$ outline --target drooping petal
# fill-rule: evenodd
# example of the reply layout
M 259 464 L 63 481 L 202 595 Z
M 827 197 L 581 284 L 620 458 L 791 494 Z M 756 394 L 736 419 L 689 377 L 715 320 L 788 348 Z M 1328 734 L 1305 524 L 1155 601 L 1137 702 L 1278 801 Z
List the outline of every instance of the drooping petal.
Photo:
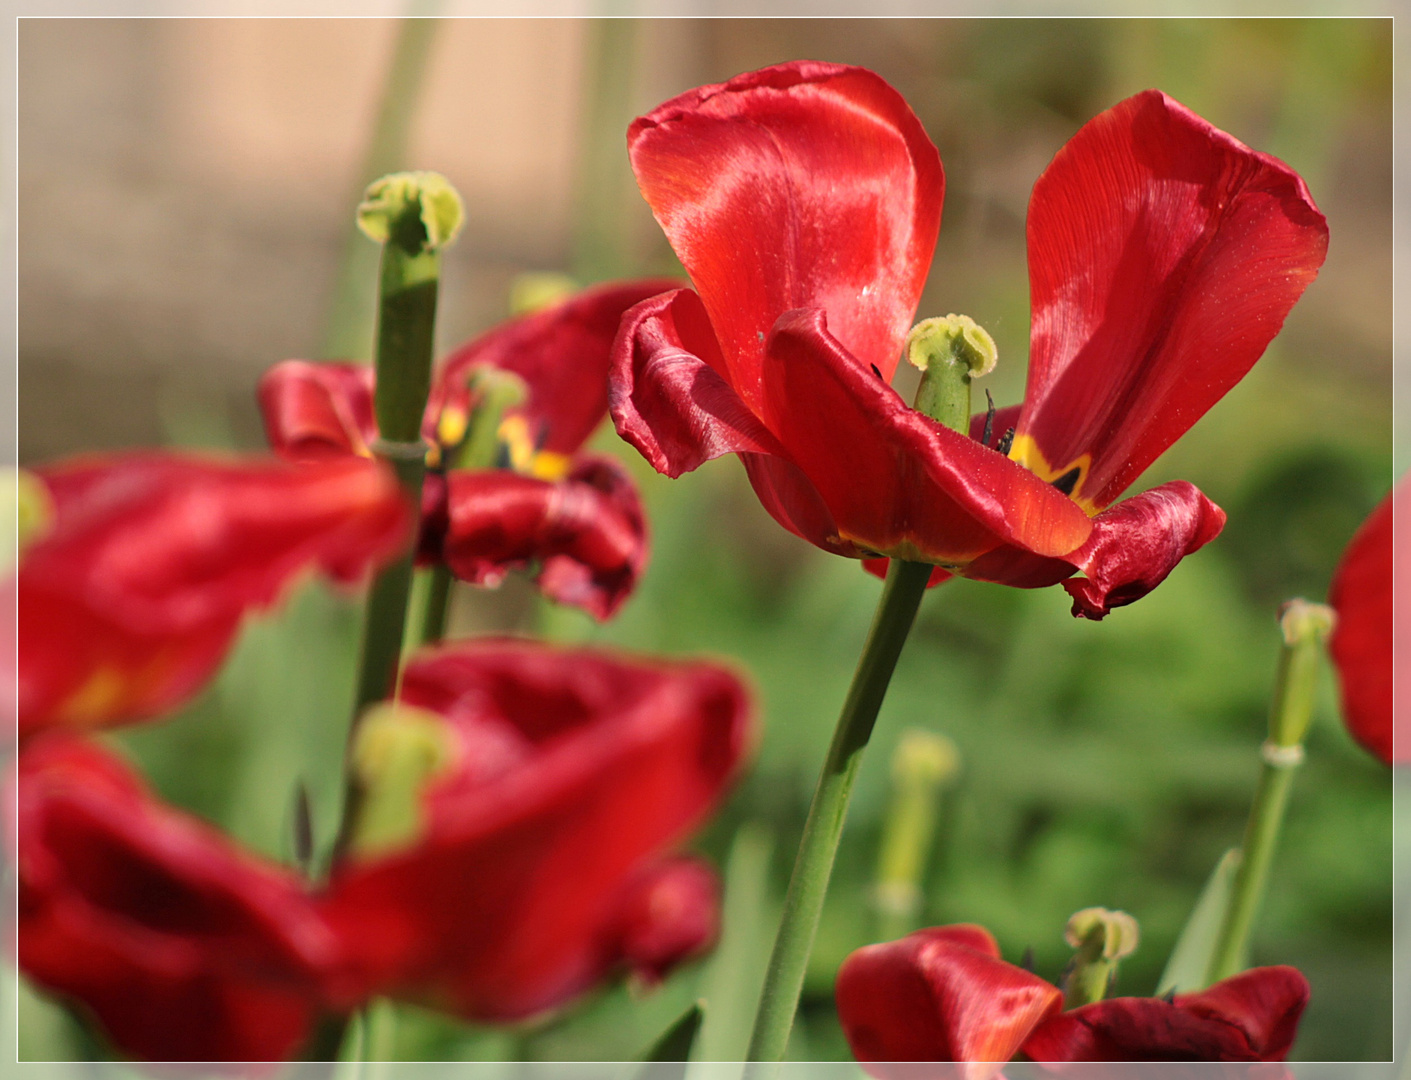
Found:
M 1094 511 L 1110 505 L 1151 462 L 1243 377 L 1278 331 L 1292 306 L 1315 277 L 1326 252 L 1327 227 L 1300 177 L 1280 161 L 1250 149 L 1154 89 L 1138 94 L 1088 122 L 1059 152 L 1034 187 L 1027 223 L 1033 333 L 1025 407 L 1011 455 L 1048 480 L 1079 469 L 1073 495 Z
M 1411 488 L 1403 484 L 1393 495 L 1387 495 L 1354 535 L 1335 573 L 1329 593 L 1329 602 L 1337 613 L 1337 621 L 1328 645 L 1339 674 L 1344 718 L 1350 733 L 1364 746 L 1388 765 L 1406 758 L 1394 753 L 1393 726 L 1393 502 L 1403 511 L 1411 507 L 1407 494 Z
M 446 522 L 439 554 L 457 577 L 478 585 L 497 585 L 509 571 L 537 564 L 538 587 L 552 600 L 582 608 L 599 619 L 609 618 L 632 592 L 649 556 L 647 528 L 636 487 L 621 466 L 611 458 L 584 455 L 563 481 L 544 481 L 502 470 L 458 470 L 447 473 Z
M 720 915 L 720 880 L 710 864 L 694 856 L 671 856 L 643 869 L 624 887 L 616 915 L 608 934 L 611 946 L 637 977 L 649 983 L 658 983 L 677 965 L 709 950 L 718 936 Z
M 273 366 L 259 379 L 257 398 L 271 450 L 287 460 L 301 461 L 348 454 L 368 456 L 377 432 L 373 406 L 374 372 L 370 365 L 359 364 L 287 360 Z
M 1191 554 L 1219 535 L 1225 521 L 1224 512 L 1188 481 L 1172 481 L 1118 503 L 1092 519 L 1092 532 L 1086 544 L 1068 555 L 1055 558 L 1040 557 L 1011 545 L 997 548 L 972 562 L 963 572 L 966 577 L 1023 588 L 1045 588 L 1061 582 L 1073 599 L 1072 614 L 1099 621 L 1114 608 L 1132 603 L 1157 587 L 1184 557 Z M 1072 578 L 1078 571 L 1087 575 L 1081 579 Z
M 223 461 L 152 453 L 76 459 L 36 471 L 54 500 L 52 531 L 28 548 L 9 587 L 19 610 L 18 671 L 12 672 L 21 738 L 50 726 L 91 727 L 142 719 L 176 707 L 198 690 L 219 664 L 245 612 L 270 606 L 300 572 L 317 567 L 340 580 L 350 581 L 398 553 L 409 532 L 410 514 L 391 472 L 373 462 L 353 457 L 294 466 L 261 459 Z
M 958 1071 L 961 1080 L 988 1080 L 1011 1058 L 1037 1024 L 1060 1010 L 1063 996 L 1057 988 L 1031 973 L 1002 961 L 993 938 L 980 927 L 963 925 L 922 930 L 896 941 L 864 947 L 850 955 L 839 970 L 835 992 L 839 1018 L 855 1057 L 873 1077 L 916 1077 L 915 1069 L 886 1067 L 891 1062 L 950 1061 L 965 1063 Z
M 619 435 L 636 448 L 657 471 L 674 478 L 727 453 L 781 454 L 783 450 L 727 382 L 724 362 L 699 295 L 683 289 L 642 302 L 625 315 L 614 347 L 609 392 L 610 409 Z
M 21 754 L 7 804 L 16 806 L 19 966 L 37 983 L 74 1001 L 93 1017 L 121 1052 L 150 1061 L 279 1061 L 297 1052 L 327 994 L 338 957 L 338 943 L 291 874 L 238 849 L 213 829 L 154 800 L 126 764 L 104 749 L 63 736 L 51 736 L 31 742 Z
M 1224 512 L 1188 481 L 1172 481 L 1118 503 L 1095 518 L 1092 537 L 1078 552 L 1069 557 L 1086 577 L 1062 582 L 1073 599 L 1073 615 L 1098 621 L 1116 607 L 1132 603 L 1158 586 L 1184 557 L 1190 555 L 1218 536 L 1226 521 Z
M 619 963 L 621 954 L 612 932 L 626 884 L 710 812 L 735 774 L 749 739 L 750 710 L 745 689 L 731 673 L 709 664 L 642 662 L 590 650 L 562 651 L 525 641 L 480 641 L 443 647 L 412 658 L 403 677 L 402 701 L 443 714 L 467 747 L 459 761 L 490 761 L 486 767 L 448 775 L 427 793 L 428 831 L 408 849 L 368 861 L 352 861 L 335 874 L 325 908 L 331 921 L 350 935 L 355 973 L 369 988 L 391 984 L 395 993 L 480 1020 L 513 1020 L 556 1006 L 595 983 Z
M 854 359 L 830 333 L 821 310 L 785 314 L 770 337 L 762 382 L 764 409 L 761 418 L 816 490 L 836 523 L 839 536 L 810 539 L 848 542 L 859 550 L 960 567 L 1001 544 L 1011 544 L 1042 555 L 1065 555 L 1085 543 L 1092 528 L 1086 514 L 1060 491 L 999 454 L 909 408 L 889 384 Z
M 452 352 L 439 367 L 428 405 L 424 434 L 434 441 L 444 408 L 468 409 L 467 377 L 475 367 L 487 364 L 523 377 L 530 393 L 526 404 L 513 412 L 525 416 L 539 449 L 558 455 L 574 455 L 607 413 L 607 375 L 613 341 L 624 311 L 645 299 L 680 287 L 679 280 L 648 279 L 609 283 L 586 289 L 551 307 L 504 323 Z
M 1173 1002 L 1158 998 L 1111 998 L 1059 1014 L 1042 1023 L 1024 1043 L 1022 1049 L 1029 1058 L 1040 1062 L 1095 1061 L 1284 1061 L 1310 994 L 1307 980 L 1295 969 L 1284 966 L 1251 969 L 1195 994 L 1177 995 Z
M 823 308 L 833 331 L 865 369 L 875 363 L 889 379 L 918 304 L 938 233 L 945 185 L 939 156 L 918 120 L 898 93 L 871 71 L 827 63 L 797 60 L 687 92 L 634 121 L 628 131 L 629 155 L 641 190 L 704 301 L 720 341 L 729 381 L 745 404 L 757 412 L 765 340 L 780 314 L 801 307 Z

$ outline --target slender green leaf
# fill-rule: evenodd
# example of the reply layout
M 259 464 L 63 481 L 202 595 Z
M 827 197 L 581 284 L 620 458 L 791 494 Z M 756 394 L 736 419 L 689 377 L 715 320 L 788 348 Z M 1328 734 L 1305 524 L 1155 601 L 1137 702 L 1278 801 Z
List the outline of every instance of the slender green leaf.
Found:
M 1206 984 L 1206 974 L 1231 895 L 1233 883 L 1240 856 L 1239 850 L 1231 848 L 1222 856 L 1203 889 L 1174 947 L 1155 992 L 1160 996 L 1172 990 L 1187 992 L 1203 989 Z
M 667 1062 L 684 1063 L 689 1059 L 694 1042 L 701 1026 L 705 1011 L 704 999 L 698 999 L 660 1035 L 640 1057 L 641 1061 L 653 1063 Z M 653 1071 L 650 1075 L 657 1077 L 663 1074 Z

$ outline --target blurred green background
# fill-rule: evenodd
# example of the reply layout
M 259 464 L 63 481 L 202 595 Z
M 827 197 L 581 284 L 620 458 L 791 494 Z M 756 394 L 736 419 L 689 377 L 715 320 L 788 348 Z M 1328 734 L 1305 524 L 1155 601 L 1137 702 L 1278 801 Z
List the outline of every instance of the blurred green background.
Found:
M 991 928 L 1010 961 L 1032 946 L 1039 974 L 1057 980 L 1067 958 L 1063 922 L 1082 906 L 1122 907 L 1141 920 L 1142 946 L 1123 966 L 1118 993 L 1149 994 L 1199 888 L 1224 849 L 1238 843 L 1251 795 L 1278 644 L 1275 609 L 1293 595 L 1321 600 L 1342 547 L 1391 482 L 1391 20 L 770 20 L 447 23 L 399 30 L 397 23 L 26 22 L 20 26 L 21 461 L 132 443 L 256 447 L 260 442 L 251 389 L 260 369 L 286 356 L 357 352 L 357 338 L 328 325 L 342 265 L 344 328 L 366 323 L 347 297 L 371 296 L 371 247 L 345 258 L 355 194 L 372 164 L 441 169 L 468 195 L 469 229 L 448 260 L 440 339 L 448 347 L 503 318 L 510 282 L 522 271 L 569 271 L 581 281 L 677 270 L 627 171 L 622 135 L 629 118 L 679 91 L 779 60 L 808 57 L 867 65 L 902 91 L 940 149 L 949 179 L 942 235 L 919 316 L 964 311 L 994 333 L 1001 367 L 987 382 L 1001 406 L 1022 397 L 1028 325 L 1023 223 L 1029 188 L 1050 157 L 1086 119 L 1131 93 L 1156 85 L 1250 145 L 1283 158 L 1304 176 L 1331 226 L 1328 263 L 1256 370 L 1137 484 L 1191 479 L 1229 512 L 1227 531 L 1148 597 L 1096 624 L 1071 619 L 1065 594 L 953 582 L 927 596 L 863 766 L 790 1053 L 800 1060 L 848 1056 L 831 1004 L 831 980 L 842 957 L 879 933 L 871 893 L 894 744 L 908 726 L 947 734 L 963 759 L 930 860 L 922 925 L 973 920 Z M 631 1058 L 697 995 L 710 1003 L 697 1057 L 740 1057 L 808 797 L 880 587 L 876 579 L 789 536 L 760 510 L 736 461 L 718 460 L 675 482 L 656 476 L 606 426 L 594 442 L 634 470 L 653 524 L 653 561 L 636 595 L 611 625 L 544 605 L 523 582 L 455 595 L 455 632 L 512 631 L 675 654 L 716 654 L 745 671 L 758 690 L 763 731 L 753 769 L 696 843 L 727 872 L 726 926 L 719 950 L 652 993 L 613 987 L 536 1026 L 495 1033 L 403 1008 L 397 1050 L 407 1058 Z M 287 857 L 294 785 L 308 784 L 321 836 L 332 831 L 359 616 L 356 600 L 307 584 L 276 615 L 252 621 L 216 685 L 177 719 L 117 736 L 165 794 L 276 857 Z M 1342 732 L 1329 672 L 1253 947 L 1252 962 L 1297 965 L 1314 988 L 1293 1057 L 1310 1061 L 1391 1057 L 1391 777 Z M 25 991 L 21 1058 L 71 1057 L 71 1034 L 56 1009 Z M 371 134 L 397 56 L 394 103 L 408 119 Z M 291 50 L 310 57 L 307 71 L 280 63 Z

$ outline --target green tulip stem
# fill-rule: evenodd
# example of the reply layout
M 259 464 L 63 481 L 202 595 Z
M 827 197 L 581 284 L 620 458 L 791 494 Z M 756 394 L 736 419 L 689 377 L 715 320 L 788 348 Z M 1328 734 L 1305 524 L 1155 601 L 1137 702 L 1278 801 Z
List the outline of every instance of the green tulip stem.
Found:
M 433 173 L 400 173 L 374 181 L 358 211 L 359 227 L 371 238 L 382 243 L 376 358 L 375 414 L 380 435 L 373 448 L 378 457 L 390 464 L 414 511 L 419 511 L 426 448 L 420 434 L 429 391 L 441 249 L 455 236 L 464 215 L 459 196 L 444 179 Z M 349 745 L 354 743 L 359 718 L 369 704 L 387 698 L 395 689 L 410 589 L 414 553 L 410 544 L 401 557 L 378 572 L 367 597 Z M 345 769 L 345 797 L 343 815 L 333 851 L 334 862 L 345 852 L 363 794 L 355 769 Z
M 873 621 L 829 748 L 804 827 L 747 1054 L 750 1062 L 777 1062 L 783 1060 L 834 862 L 856 774 L 894 669 L 912 625 L 933 567 L 893 558 Z
M 1269 720 L 1269 736 L 1261 748 L 1261 769 L 1239 856 L 1230 898 L 1212 953 L 1205 981 L 1208 985 L 1235 974 L 1243 968 L 1251 930 L 1265 891 L 1294 776 L 1303 759 L 1303 740 L 1311 723 L 1322 646 L 1332 626 L 1333 614 L 1329 608 L 1296 600 L 1286 604 L 1280 618 L 1283 640 Z

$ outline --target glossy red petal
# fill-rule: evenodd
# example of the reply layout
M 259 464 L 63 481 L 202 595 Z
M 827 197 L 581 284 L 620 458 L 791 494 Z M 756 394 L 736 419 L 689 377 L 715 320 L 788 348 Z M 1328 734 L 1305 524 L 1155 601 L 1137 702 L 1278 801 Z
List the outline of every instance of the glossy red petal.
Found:
M 374 372 L 370 365 L 289 360 L 274 365 L 261 378 L 257 387 L 257 398 L 269 444 L 275 453 L 288 460 L 309 460 L 347 454 L 367 455 L 377 433 L 373 406 Z
M 124 763 L 105 750 L 67 738 L 51 737 L 32 742 L 20 756 L 15 788 L 20 966 L 35 982 L 80 1004 L 122 1052 L 151 1061 L 259 1061 L 287 1059 L 299 1049 L 325 996 L 326 981 L 337 964 L 338 944 L 291 874 L 239 850 L 213 829 L 154 800 Z
M 1028 384 L 1013 455 L 1048 480 L 1077 467 L 1083 471 L 1073 495 L 1095 510 L 1108 506 L 1164 450 L 1243 377 L 1281 327 L 1285 316 L 1316 275 L 1327 246 L 1327 227 L 1299 175 L 1272 157 L 1253 151 L 1154 89 L 1137 95 L 1088 122 L 1058 154 L 1034 187 L 1028 219 L 1032 330 Z
M 1184 557 L 1188 556 L 1218 536 L 1226 521 L 1224 512 L 1188 481 L 1173 481 L 1126 499 L 1094 518 L 1092 537 L 1079 551 L 1067 557 L 1085 574 L 1085 578 L 1065 580 L 1063 586 L 1073 598 L 1073 616 L 1099 620 L 1114 608 L 1134 602 L 1158 586 Z
M 364 986 L 393 985 L 395 993 L 479 1020 L 513 1020 L 556 1006 L 594 984 L 617 965 L 621 955 L 612 933 L 626 884 L 708 814 L 734 776 L 749 739 L 750 710 L 745 689 L 732 674 L 713 665 L 637 661 L 591 650 L 562 651 L 529 642 L 481 640 L 422 653 L 406 667 L 402 700 L 446 715 L 468 749 L 461 758 L 482 764 L 441 781 L 429 794 L 430 830 L 411 850 L 343 867 L 335 876 L 325 911 L 350 937 Z
M 1068 497 L 1009 459 L 909 408 L 887 382 L 857 362 L 829 332 L 821 310 L 784 315 L 770 337 L 762 384 L 764 401 L 761 418 L 816 490 L 838 527 L 838 536 L 823 539 L 850 543 L 860 550 L 959 567 L 1001 544 L 1012 544 L 1043 555 L 1063 555 L 1083 545 L 1092 529 L 1088 517 Z
M 575 454 L 607 413 L 607 378 L 612 343 L 624 312 L 644 299 L 679 287 L 679 280 L 648 279 L 607 283 L 584 290 L 551 307 L 504 323 L 452 352 L 439 367 L 428 406 L 424 435 L 435 441 L 440 414 L 447 405 L 463 409 L 467 406 L 466 378 L 476 366 L 489 365 L 521 376 L 526 383 L 530 394 L 523 408 L 514 411 L 526 417 L 541 449 L 563 455 Z
M 1328 598 L 1338 617 L 1329 645 L 1341 684 L 1343 715 L 1349 731 L 1360 743 L 1388 765 L 1406 759 L 1394 753 L 1393 726 L 1393 502 L 1403 509 L 1409 505 L 1406 484 L 1383 500 L 1354 535 L 1334 575 Z
M 244 613 L 271 605 L 299 573 L 317 567 L 341 580 L 351 580 L 397 554 L 408 536 L 410 515 L 391 472 L 372 462 L 354 457 L 295 466 L 260 459 L 223 461 L 152 453 L 77 459 L 36 471 L 54 499 L 53 529 L 26 551 L 10 587 L 19 611 L 18 671 L 13 673 L 21 737 L 50 726 L 90 727 L 142 719 L 176 707 L 198 689 L 217 667 Z
M 637 449 L 657 471 L 674 478 L 727 453 L 782 454 L 777 442 L 727 382 L 724 363 L 700 297 L 685 288 L 642 302 L 625 315 L 614 347 L 609 392 L 610 409 L 619 435 Z
M 555 601 L 583 608 L 600 620 L 610 617 L 630 594 L 646 564 L 648 553 L 647 528 L 636 487 L 620 465 L 611 458 L 583 456 L 563 481 L 544 481 L 502 470 L 458 470 L 447 473 L 446 526 L 439 554 L 457 577 L 478 585 L 497 585 L 510 570 L 537 565 L 537 581 L 544 594 Z
M 939 156 L 921 125 L 899 94 L 871 71 L 827 63 L 799 61 L 767 68 L 685 93 L 632 122 L 628 134 L 629 154 L 640 188 L 705 303 L 721 344 L 730 383 L 746 405 L 758 412 L 765 338 L 781 313 L 805 306 L 825 309 L 834 332 L 851 354 L 891 375 L 923 289 L 939 228 L 945 182 Z
M 970 438 L 992 448 L 1017 422 L 1022 406 L 1009 406 L 996 410 L 992 416 L 985 413 L 977 413 L 971 417 Z M 863 560 L 864 569 L 875 577 L 885 579 L 890 563 L 889 558 L 868 558 Z M 933 588 L 953 577 L 952 573 L 938 566 L 933 569 L 927 585 L 928 589 Z M 989 439 L 985 439 L 987 427 L 989 431 Z
M 1156 998 L 1112 998 L 1054 1016 L 1036 1029 L 1021 1048 L 1029 1058 L 1043 1062 L 1090 1061 L 1200 1061 L 1221 1062 L 1284 1061 L 1296 1033 L 1298 1022 L 1309 998 L 1308 982 L 1293 968 L 1280 966 L 1254 969 L 1218 983 L 1199 994 L 1179 995 L 1171 1002 Z
M 916 1077 L 914 1068 L 888 1068 L 885 1063 L 927 1061 L 967 1062 L 958 1072 L 962 1080 L 986 1080 L 1012 1057 L 1036 1025 L 1060 1010 L 1063 996 L 1057 988 L 1031 973 L 1002 961 L 992 937 L 980 927 L 962 926 L 921 930 L 899 940 L 866 947 L 851 954 L 839 970 L 835 992 L 839 1018 L 855 1057 L 873 1077 Z
M 612 947 L 637 976 L 650 984 L 660 982 L 676 966 L 711 949 L 718 937 L 720 916 L 720 879 L 709 863 L 692 856 L 674 856 L 644 868 L 624 887 L 614 922 L 608 934 Z

